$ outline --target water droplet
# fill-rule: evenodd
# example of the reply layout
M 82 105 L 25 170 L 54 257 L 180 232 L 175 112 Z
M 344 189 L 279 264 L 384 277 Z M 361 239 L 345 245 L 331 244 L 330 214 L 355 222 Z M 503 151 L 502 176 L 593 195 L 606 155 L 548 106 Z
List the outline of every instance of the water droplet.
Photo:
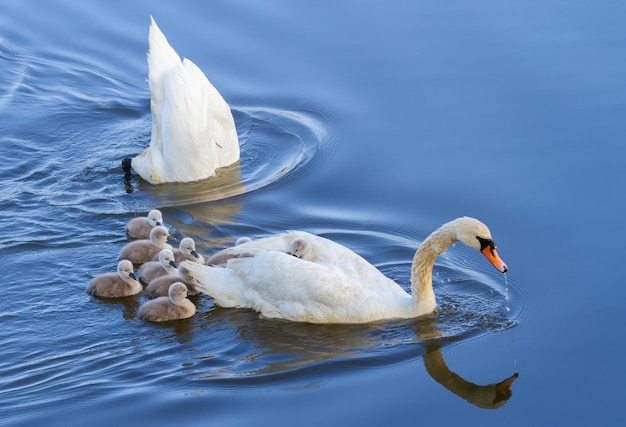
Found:
M 506 273 L 504 273 L 505 285 L 505 295 L 506 307 L 506 311 L 509 312 L 511 311 L 510 303 L 509 288 L 508 278 Z

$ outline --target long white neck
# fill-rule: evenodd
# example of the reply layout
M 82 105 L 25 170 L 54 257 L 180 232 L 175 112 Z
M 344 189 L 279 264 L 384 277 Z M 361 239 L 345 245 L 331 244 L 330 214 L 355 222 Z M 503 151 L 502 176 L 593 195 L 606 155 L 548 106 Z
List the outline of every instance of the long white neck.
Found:
M 416 253 L 413 260 L 411 273 L 412 295 L 412 303 L 418 315 L 429 313 L 433 311 L 436 307 L 436 301 L 432 281 L 432 271 L 436 258 L 446 250 L 451 245 L 457 241 L 456 234 L 453 226 L 448 222 L 428 236 L 419 248 Z

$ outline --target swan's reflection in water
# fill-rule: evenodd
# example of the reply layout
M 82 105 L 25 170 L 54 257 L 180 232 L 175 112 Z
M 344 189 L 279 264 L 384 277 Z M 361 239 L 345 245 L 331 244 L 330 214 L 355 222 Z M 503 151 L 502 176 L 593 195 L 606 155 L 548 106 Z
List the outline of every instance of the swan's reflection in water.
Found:
M 217 170 L 216 175 L 200 181 L 185 183 L 166 183 L 158 185 L 152 185 L 140 179 L 134 174 L 125 174 L 124 181 L 126 192 L 131 193 L 136 192 L 137 197 L 149 197 L 151 204 L 156 207 L 166 207 L 191 205 L 225 199 L 245 193 L 247 189 L 242 180 L 240 161 L 228 166 Z
M 184 340 L 194 342 L 194 347 L 202 350 L 195 356 L 194 369 L 201 379 L 219 383 L 230 387 L 247 385 L 261 387 L 270 386 L 286 381 L 299 383 L 303 386 L 324 376 L 347 369 L 373 368 L 388 364 L 394 364 L 421 356 L 428 374 L 445 388 L 466 401 L 480 408 L 495 409 L 505 405 L 512 394 L 511 387 L 518 374 L 513 375 L 493 384 L 477 385 L 463 378 L 448 367 L 443 356 L 442 348 L 460 338 L 442 336 L 437 323 L 446 320 L 436 315 L 419 320 L 358 325 L 319 325 L 259 319 L 258 314 L 250 310 L 223 309 L 213 307 L 208 311 L 201 312 L 197 316 L 194 331 L 189 331 Z M 202 297 L 200 303 L 206 303 L 208 298 Z
M 514 381 L 519 376 L 517 372 L 511 376 L 497 383 L 485 385 L 478 385 L 466 380 L 454 372 L 449 369 L 444 359 L 440 346 L 435 344 L 426 345 L 426 352 L 423 357 L 424 364 L 427 371 L 432 378 L 447 389 L 475 406 L 486 409 L 496 409 L 504 405 L 512 395 L 511 387 Z

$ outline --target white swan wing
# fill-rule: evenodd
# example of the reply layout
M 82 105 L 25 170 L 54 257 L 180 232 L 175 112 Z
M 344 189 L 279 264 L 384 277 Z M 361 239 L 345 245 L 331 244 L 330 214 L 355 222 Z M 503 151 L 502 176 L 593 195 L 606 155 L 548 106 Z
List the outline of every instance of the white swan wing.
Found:
M 202 291 L 215 298 L 217 303 L 224 306 L 252 308 L 266 317 L 318 323 L 346 323 L 363 322 L 386 317 L 392 306 L 406 303 L 410 296 L 395 283 L 361 257 L 346 247 L 321 237 L 301 232 L 295 232 L 257 240 L 232 248 L 232 252 L 240 252 L 240 256 L 224 258 L 225 268 L 199 265 L 194 266 L 185 264 L 184 269 L 191 272 L 198 282 Z M 285 242 L 297 237 L 306 237 L 316 253 L 317 260 L 313 262 L 300 259 L 284 252 Z

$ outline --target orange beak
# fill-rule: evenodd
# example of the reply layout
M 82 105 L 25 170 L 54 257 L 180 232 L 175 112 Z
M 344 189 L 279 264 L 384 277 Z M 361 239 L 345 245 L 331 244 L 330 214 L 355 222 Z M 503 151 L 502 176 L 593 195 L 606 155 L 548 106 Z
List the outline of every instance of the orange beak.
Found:
M 496 249 L 488 246 L 481 251 L 486 258 L 494 265 L 496 269 L 503 273 L 507 272 L 508 270 L 507 266 L 497 253 Z

